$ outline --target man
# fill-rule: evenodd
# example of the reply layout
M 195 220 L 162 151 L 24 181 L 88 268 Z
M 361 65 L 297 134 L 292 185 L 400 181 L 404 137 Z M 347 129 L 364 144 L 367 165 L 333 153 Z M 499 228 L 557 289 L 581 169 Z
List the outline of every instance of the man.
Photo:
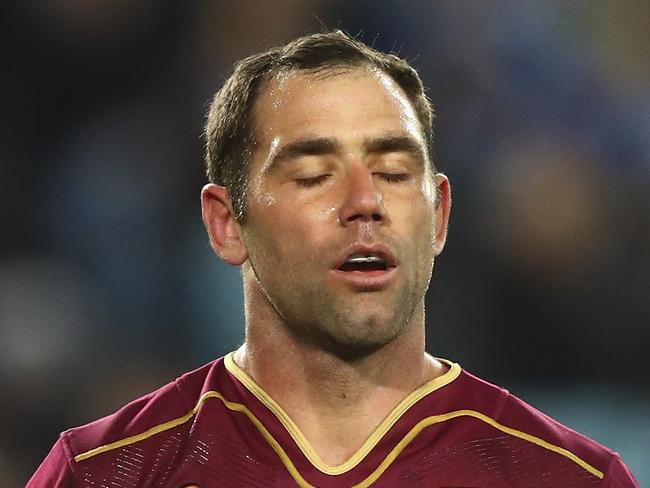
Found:
M 378 52 L 340 32 L 302 37 L 287 45 L 243 60 L 213 100 L 206 128 L 208 183 L 201 192 L 203 217 L 213 249 L 225 262 L 242 268 L 247 338 L 239 349 L 130 404 L 113 415 L 86 426 L 64 432 L 28 486 L 195 487 L 367 487 L 635 487 L 633 477 L 615 453 L 553 421 L 505 391 L 462 371 L 460 365 L 425 354 L 425 298 L 435 259 L 444 247 L 451 200 L 449 180 L 435 170 L 431 156 L 432 110 L 417 73 L 402 59 Z

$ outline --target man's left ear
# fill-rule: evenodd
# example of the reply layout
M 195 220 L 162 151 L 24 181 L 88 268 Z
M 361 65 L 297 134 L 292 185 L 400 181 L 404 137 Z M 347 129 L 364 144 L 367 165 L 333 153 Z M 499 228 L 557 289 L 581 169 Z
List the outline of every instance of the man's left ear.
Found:
M 201 195 L 202 218 L 209 236 L 211 245 L 214 251 L 222 260 L 231 265 L 238 266 L 245 262 L 248 257 L 247 250 L 241 236 L 241 230 L 235 218 L 228 193 L 225 187 L 210 183 L 205 185 L 202 190 Z
M 435 256 L 438 256 L 443 250 L 446 240 L 451 204 L 451 190 L 449 180 L 443 173 L 438 173 L 434 176 L 436 188 L 435 225 L 435 233 L 434 250 Z

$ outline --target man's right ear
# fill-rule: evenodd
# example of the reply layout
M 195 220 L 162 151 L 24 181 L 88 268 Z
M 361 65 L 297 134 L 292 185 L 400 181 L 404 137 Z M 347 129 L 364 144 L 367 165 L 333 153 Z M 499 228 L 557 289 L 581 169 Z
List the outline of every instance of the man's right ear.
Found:
M 245 262 L 249 255 L 241 235 L 241 229 L 235 219 L 227 189 L 225 187 L 210 183 L 204 186 L 201 193 L 202 218 L 208 233 L 213 250 L 222 260 L 229 264 L 238 266 Z

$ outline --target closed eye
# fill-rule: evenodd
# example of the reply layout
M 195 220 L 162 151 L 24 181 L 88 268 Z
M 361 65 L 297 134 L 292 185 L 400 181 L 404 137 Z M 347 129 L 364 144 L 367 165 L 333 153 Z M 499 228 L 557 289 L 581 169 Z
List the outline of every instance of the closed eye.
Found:
M 299 186 L 308 188 L 318 186 L 324 183 L 330 175 L 328 174 L 324 174 L 313 177 L 296 179 L 295 181 Z
M 382 179 L 390 183 L 396 183 L 406 181 L 411 178 L 409 173 L 389 173 L 381 172 L 379 173 L 374 173 L 379 175 Z

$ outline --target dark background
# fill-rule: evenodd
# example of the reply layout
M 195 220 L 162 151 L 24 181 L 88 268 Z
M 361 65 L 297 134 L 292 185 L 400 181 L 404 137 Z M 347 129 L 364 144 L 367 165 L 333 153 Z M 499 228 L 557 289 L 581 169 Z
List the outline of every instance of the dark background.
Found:
M 291 1 L 51 0 L 0 3 L 0 221 L 0 486 L 22 486 L 55 441 L 60 431 L 109 413 L 126 402 L 236 347 L 242 339 L 242 310 L 239 272 L 220 263 L 212 254 L 200 220 L 199 191 L 204 182 L 200 136 L 209 98 L 228 76 L 234 60 L 305 33 L 340 27 L 382 50 L 392 50 L 411 60 L 421 73 L 437 108 L 436 161 L 452 181 L 454 204 L 447 248 L 437 263 L 428 299 L 428 348 L 431 353 L 453 359 L 472 372 L 503 385 L 554 416 L 619 451 L 643 484 L 650 484 L 650 391 L 648 294 L 650 270 L 650 4 L 645 1 L 608 2 L 602 1 Z

